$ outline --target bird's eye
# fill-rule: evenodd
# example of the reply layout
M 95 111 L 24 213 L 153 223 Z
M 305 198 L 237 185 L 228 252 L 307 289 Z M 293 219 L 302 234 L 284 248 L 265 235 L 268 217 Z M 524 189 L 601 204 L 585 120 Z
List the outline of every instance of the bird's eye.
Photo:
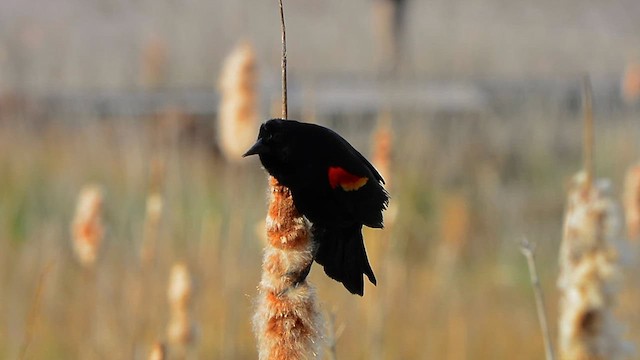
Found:
M 271 135 L 271 140 L 275 142 L 279 142 L 281 141 L 283 137 L 281 133 L 276 133 Z

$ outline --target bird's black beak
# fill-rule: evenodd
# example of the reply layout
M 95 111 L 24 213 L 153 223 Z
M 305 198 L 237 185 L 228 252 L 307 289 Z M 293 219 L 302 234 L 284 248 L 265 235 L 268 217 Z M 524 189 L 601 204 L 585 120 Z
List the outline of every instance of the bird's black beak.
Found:
M 246 157 L 252 155 L 264 153 L 268 151 L 268 149 L 263 143 L 262 139 L 260 137 L 253 146 L 246 152 L 242 155 L 242 157 Z

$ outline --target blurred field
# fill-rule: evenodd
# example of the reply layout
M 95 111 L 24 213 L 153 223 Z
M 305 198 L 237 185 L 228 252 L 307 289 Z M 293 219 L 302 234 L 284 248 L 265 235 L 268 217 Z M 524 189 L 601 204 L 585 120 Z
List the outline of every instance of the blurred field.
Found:
M 177 134 L 158 137 L 157 122 L 141 119 L 91 120 L 72 126 L 56 122 L 35 129 L 16 119 L 2 123 L 1 139 L 0 272 L 1 308 L 0 357 L 13 359 L 23 342 L 39 276 L 46 271 L 41 304 L 32 326 L 33 336 L 28 350 L 31 358 L 143 358 L 154 340 L 163 339 L 169 310 L 165 293 L 169 269 L 175 260 L 186 260 L 196 280 L 195 313 L 201 336 L 193 352 L 201 358 L 254 358 L 255 354 L 250 324 L 252 300 L 259 277 L 262 243 L 255 230 L 266 211 L 266 178 L 255 162 L 243 167 L 227 166 L 207 148 Z M 578 168 L 580 123 L 574 119 L 529 113 L 514 121 L 488 115 L 472 119 L 452 118 L 446 122 L 415 119 L 397 119 L 391 179 L 393 202 L 399 214 L 389 229 L 367 233 L 367 244 L 379 282 L 378 288 L 368 287 L 364 299 L 351 296 L 314 266 L 310 280 L 317 285 L 324 309 L 335 313 L 337 327 L 345 328 L 338 341 L 339 358 L 512 358 L 541 359 L 543 352 L 525 263 L 516 244 L 523 234 L 539 244 L 538 261 L 554 324 L 556 265 L 566 180 Z M 94 271 L 82 269 L 72 255 L 69 229 L 78 190 L 88 181 L 104 185 L 106 236 Z M 604 120 L 598 130 L 598 173 L 610 175 L 619 190 L 624 168 L 638 158 L 637 121 L 631 117 Z M 159 158 L 166 163 L 162 191 L 166 207 L 158 228 L 157 255 L 149 265 L 140 262 L 146 197 L 149 190 L 151 164 Z M 620 314 L 630 328 L 631 337 L 638 340 L 637 280 L 628 278 Z M 345 135 L 363 150 L 369 147 L 367 135 L 342 126 Z M 462 210 L 446 211 L 453 198 L 463 201 Z M 446 216 L 469 218 L 462 225 Z M 456 231 L 446 226 L 464 226 Z
M 192 309 L 198 337 L 186 350 L 186 359 L 256 359 L 251 320 L 262 255 L 267 179 L 256 158 L 232 165 L 223 160 L 215 137 L 217 114 L 191 114 L 173 106 L 137 118 L 89 111 L 67 115 L 49 114 L 29 97 L 30 91 L 63 92 L 69 90 L 204 87 L 212 91 L 224 56 L 243 33 L 254 39 L 263 81 L 274 83 L 278 67 L 279 39 L 275 5 L 261 2 L 189 2 L 182 8 L 175 4 L 101 2 L 90 5 L 65 0 L 54 17 L 45 16 L 52 5 L 33 8 L 2 2 L 0 48 L 0 211 L 0 358 L 17 359 L 23 351 L 29 359 L 145 359 L 155 341 L 166 341 L 170 311 L 167 290 L 170 269 L 177 260 L 186 263 L 195 281 Z M 617 79 L 638 43 L 638 23 L 629 17 L 637 2 L 620 0 L 602 9 L 594 4 L 576 10 L 571 1 L 558 8 L 548 5 L 500 10 L 501 2 L 492 2 L 477 16 L 480 5 L 414 2 L 409 23 L 407 73 L 425 79 L 489 79 L 499 84 L 516 83 L 525 90 L 514 94 L 507 85 L 502 91 L 511 95 L 508 102 L 476 110 L 417 112 L 414 108 L 396 109 L 389 114 L 394 135 L 389 177 L 392 209 L 386 215 L 387 229 L 366 231 L 366 244 L 379 286 L 367 286 L 363 299 L 349 294 L 315 265 L 310 275 L 327 318 L 333 317 L 338 359 L 541 359 L 544 355 L 528 271 L 518 244 L 523 235 L 538 244 L 537 261 L 546 297 L 552 334 L 556 338 L 558 253 L 567 180 L 581 167 L 581 116 L 575 103 L 532 96 L 526 82 L 558 77 L 571 82 L 577 71 L 591 70 L 596 83 L 596 175 L 611 179 L 615 194 L 621 194 L 625 170 L 640 159 L 639 107 L 609 101 L 621 97 L 611 86 L 597 87 L 598 79 Z M 365 1 L 292 2 L 288 11 L 293 82 L 299 80 L 302 88 L 325 74 L 350 74 L 355 78 L 375 74 L 365 24 L 369 18 L 352 16 L 367 9 Z M 103 186 L 105 236 L 94 268 L 83 268 L 73 255 L 70 229 L 79 192 L 89 182 Z M 341 109 L 330 116 L 315 116 L 313 94 L 305 95 L 300 115 L 338 130 L 368 157 L 372 155 L 372 138 L 378 113 L 350 113 Z M 640 290 L 637 242 L 622 256 L 628 269 L 617 314 L 627 327 L 626 337 L 634 344 L 640 344 Z M 155 64 L 168 72 L 154 82 L 140 74 L 153 65 L 139 59 L 150 37 L 166 40 L 168 65 Z M 164 199 L 160 220 L 150 225 L 145 218 L 146 198 L 155 191 Z M 339 46 L 333 40 L 345 27 L 353 31 L 348 44 Z M 65 21 L 77 17 L 77 31 Z M 181 357 L 170 347 L 171 359 Z M 549 39 L 555 28 L 561 36 Z M 269 117 L 263 105 L 259 116 Z

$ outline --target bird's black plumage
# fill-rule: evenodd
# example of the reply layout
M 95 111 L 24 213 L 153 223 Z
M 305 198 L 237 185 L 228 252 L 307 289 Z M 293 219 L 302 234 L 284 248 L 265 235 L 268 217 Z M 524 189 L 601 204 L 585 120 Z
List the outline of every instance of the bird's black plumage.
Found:
M 271 119 L 261 125 L 257 141 L 244 156 L 257 154 L 266 170 L 291 191 L 295 207 L 313 224 L 312 231 L 317 248 L 314 260 L 323 266 L 326 274 L 343 284 L 351 293 L 363 295 L 364 284 L 363 275 L 367 276 L 372 283 L 376 284 L 376 280 L 367 258 L 361 231 L 363 225 L 376 228 L 383 227 L 382 211 L 388 206 L 389 195 L 383 187 L 384 180 L 374 167 L 342 137 L 330 129 L 318 125 L 303 123 L 292 120 Z

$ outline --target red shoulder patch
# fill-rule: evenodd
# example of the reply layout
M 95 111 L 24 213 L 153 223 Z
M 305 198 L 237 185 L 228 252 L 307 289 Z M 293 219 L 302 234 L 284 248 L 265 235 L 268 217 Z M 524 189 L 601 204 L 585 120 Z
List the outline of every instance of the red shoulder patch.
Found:
M 358 190 L 368 182 L 368 177 L 361 177 L 350 173 L 344 169 L 340 167 L 329 167 L 328 174 L 329 182 L 332 189 L 336 189 L 339 185 L 344 191 L 351 191 Z

